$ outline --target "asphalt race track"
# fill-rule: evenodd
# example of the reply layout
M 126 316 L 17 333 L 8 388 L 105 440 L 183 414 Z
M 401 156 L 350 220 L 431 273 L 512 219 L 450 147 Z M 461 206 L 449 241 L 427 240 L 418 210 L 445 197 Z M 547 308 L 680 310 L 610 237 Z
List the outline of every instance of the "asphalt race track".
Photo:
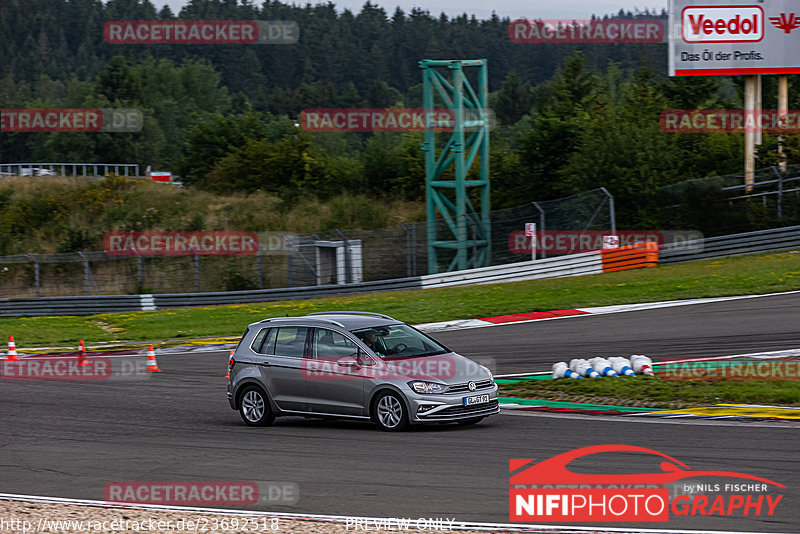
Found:
M 543 371 L 550 371 L 553 363 L 578 357 L 648 355 L 656 362 L 665 358 L 715 356 L 772 351 L 800 348 L 800 293 L 761 297 L 601 315 L 590 315 L 436 333 L 435 337 L 452 349 L 478 359 L 493 359 L 497 362 L 493 370 L 497 374 Z
M 267 428 L 248 428 L 227 404 L 224 379 L 227 354 L 222 352 L 160 355 L 158 363 L 164 373 L 96 381 L 0 381 L 0 492 L 103 500 L 103 487 L 111 481 L 188 481 L 192 480 L 289 482 L 299 485 L 299 501 L 294 505 L 262 505 L 258 509 L 288 512 L 406 518 L 453 518 L 458 521 L 508 522 L 508 459 L 516 458 L 544 459 L 579 447 L 609 443 L 637 445 L 667 453 L 695 469 L 736 471 L 761 476 L 787 485 L 774 517 L 672 517 L 669 522 L 637 525 L 652 528 L 786 532 L 800 532 L 800 427 L 790 423 L 702 423 L 501 413 L 474 427 L 435 426 L 398 434 L 382 433 L 363 423 L 286 418 Z M 435 336 L 468 356 L 494 356 L 498 372 L 544 370 L 554 361 L 581 355 L 645 353 L 657 360 L 664 357 L 727 354 L 800 347 L 800 334 L 796 333 L 800 295 L 793 295 L 440 333 Z M 608 455 L 603 462 L 583 465 L 588 473 L 652 472 L 657 466 L 645 456 Z

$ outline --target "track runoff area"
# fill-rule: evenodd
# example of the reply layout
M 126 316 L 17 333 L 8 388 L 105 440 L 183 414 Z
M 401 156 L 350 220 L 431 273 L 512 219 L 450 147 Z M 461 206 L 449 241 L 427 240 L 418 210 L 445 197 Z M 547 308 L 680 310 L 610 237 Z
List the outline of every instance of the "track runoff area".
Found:
M 231 338 L 212 345 L 206 340 L 157 350 L 158 361 L 150 365 L 144 349 L 126 346 L 127 353 L 105 355 L 116 374 L 103 381 L 0 381 L 0 403 L 17 407 L 0 415 L 7 432 L 4 449 L 7 462 L 1 518 L 70 519 L 153 518 L 212 522 L 228 531 L 277 526 L 276 530 L 365 531 L 513 530 L 539 532 L 638 532 L 717 531 L 792 532 L 800 521 L 796 483 L 799 479 L 796 423 L 775 418 L 698 420 L 565 415 L 508 410 L 471 428 L 430 427 L 399 434 L 377 432 L 369 425 L 339 421 L 282 420 L 267 429 L 245 428 L 223 398 L 225 365 Z M 792 319 L 800 309 L 800 293 L 776 294 L 582 309 L 570 315 L 514 316 L 418 325 L 454 349 L 471 357 L 494 356 L 496 376 L 542 372 L 569 353 L 591 355 L 615 346 L 621 354 L 648 353 L 656 364 L 666 359 L 727 356 L 766 349 L 789 352 L 800 345 Z M 572 483 L 565 472 L 540 473 L 542 462 L 561 463 L 566 455 L 575 455 L 576 471 L 613 477 L 604 482 Z M 589 504 L 602 502 L 603 495 L 585 491 L 623 489 L 628 493 L 606 493 L 607 518 L 580 516 Z M 239 481 L 238 493 L 228 486 L 204 501 L 205 482 Z M 632 473 L 676 477 L 670 482 L 655 478 L 632 483 L 618 478 Z M 638 512 L 656 516 L 622 516 L 623 504 L 630 506 L 648 504 Z M 20 347 L 20 360 L 40 358 Z M 103 528 L 103 523 L 83 524 L 83 531 Z M 88 361 L 100 361 L 93 350 L 87 351 Z M 596 451 L 602 446 L 624 447 L 620 450 Z M 634 490 L 654 490 L 646 494 L 629 494 Z M 17 531 L 34 524 L 16 523 Z M 662 461 L 674 467 L 665 472 Z

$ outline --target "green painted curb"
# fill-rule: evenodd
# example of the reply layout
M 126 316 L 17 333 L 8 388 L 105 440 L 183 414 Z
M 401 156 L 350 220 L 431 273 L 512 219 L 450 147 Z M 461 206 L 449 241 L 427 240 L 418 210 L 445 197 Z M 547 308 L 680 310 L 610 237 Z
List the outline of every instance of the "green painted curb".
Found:
M 544 400 L 506 397 L 499 397 L 500 403 L 514 403 L 529 406 L 537 406 L 568 409 L 579 409 L 589 411 L 607 411 L 611 410 L 620 412 L 631 413 L 639 413 L 659 411 L 664 411 L 668 409 L 609 405 L 577 403 L 573 402 Z

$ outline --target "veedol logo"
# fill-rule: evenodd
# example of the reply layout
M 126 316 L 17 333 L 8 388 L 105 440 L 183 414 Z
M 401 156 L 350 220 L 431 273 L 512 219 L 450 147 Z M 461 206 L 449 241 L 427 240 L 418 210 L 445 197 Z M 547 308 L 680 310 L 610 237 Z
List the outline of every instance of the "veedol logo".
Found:
M 785 34 L 790 34 L 792 30 L 800 26 L 800 14 L 791 13 L 787 15 L 786 13 L 781 13 L 779 17 L 770 17 L 769 20 L 776 28 L 783 30 Z
M 690 43 L 759 42 L 764 36 L 764 13 L 762 8 L 757 6 L 691 6 L 683 9 L 681 19 L 682 35 L 685 42 Z
M 668 521 L 670 510 L 675 515 L 710 515 L 729 516 L 739 511 L 745 515 L 772 516 L 783 495 L 762 495 L 720 494 L 711 499 L 705 494 L 679 495 L 670 501 L 668 484 L 680 480 L 701 477 L 724 477 L 746 479 L 760 484 L 724 483 L 725 491 L 740 492 L 766 492 L 769 485 L 785 488 L 782 484 L 761 477 L 737 472 L 693 470 L 678 460 L 658 451 L 638 446 L 607 444 L 575 449 L 531 465 L 533 459 L 512 459 L 509 463 L 510 472 L 518 471 L 510 477 L 509 502 L 510 522 L 546 521 L 572 522 L 577 521 L 632 521 L 641 522 Z M 616 453 L 621 452 L 644 453 L 661 457 L 660 472 L 633 474 L 587 474 L 571 471 L 567 465 L 576 459 L 599 453 Z M 706 491 L 721 491 L 723 484 L 705 484 L 698 487 Z

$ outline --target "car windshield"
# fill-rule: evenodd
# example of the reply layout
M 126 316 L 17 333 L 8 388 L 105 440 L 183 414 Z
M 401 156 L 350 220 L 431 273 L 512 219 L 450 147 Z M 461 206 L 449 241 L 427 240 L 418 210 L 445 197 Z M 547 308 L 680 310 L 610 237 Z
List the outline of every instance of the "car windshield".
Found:
M 443 354 L 450 352 L 447 348 L 421 332 L 406 324 L 393 325 L 354 330 L 353 333 L 357 336 L 379 356 L 386 359 L 427 356 Z

